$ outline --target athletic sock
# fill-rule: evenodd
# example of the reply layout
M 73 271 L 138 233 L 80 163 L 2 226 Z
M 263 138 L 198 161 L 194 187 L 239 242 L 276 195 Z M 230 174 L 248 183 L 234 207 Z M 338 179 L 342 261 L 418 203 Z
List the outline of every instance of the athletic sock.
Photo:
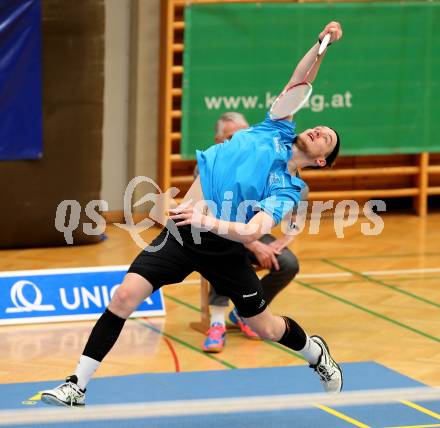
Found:
M 290 318 L 285 316 L 281 316 L 285 323 L 285 331 L 282 338 L 277 342 L 295 351 L 300 352 L 307 346 L 307 335 L 304 331 L 295 321 Z
M 321 347 L 307 336 L 306 337 L 306 344 L 303 349 L 299 350 L 298 352 L 306 358 L 306 359 L 310 364 L 315 365 L 317 364 L 322 353 L 322 351 Z
M 79 362 L 75 373 L 78 378 L 78 385 L 83 390 L 93 374 L 99 366 L 100 363 L 108 353 L 116 342 L 123 327 L 126 320 L 114 314 L 107 308 L 93 328 Z
M 224 326 L 225 326 L 225 307 L 221 306 L 217 306 L 211 305 L 209 306 L 210 310 L 210 321 L 211 327 L 214 323 L 218 323 Z
M 310 364 L 317 364 L 321 354 L 322 350 L 320 346 L 309 338 L 303 329 L 293 320 L 286 316 L 282 316 L 285 322 L 286 328 L 285 333 L 279 341 L 279 343 L 302 354 Z
M 76 368 L 75 373 L 78 379 L 77 384 L 84 392 L 89 381 L 101 363 L 85 355 L 81 355 L 80 359 Z

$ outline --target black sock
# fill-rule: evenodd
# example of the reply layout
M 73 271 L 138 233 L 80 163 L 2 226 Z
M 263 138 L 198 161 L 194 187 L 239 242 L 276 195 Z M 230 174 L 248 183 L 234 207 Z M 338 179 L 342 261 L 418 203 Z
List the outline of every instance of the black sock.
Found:
M 278 342 L 279 343 L 293 350 L 298 351 L 304 348 L 306 344 L 307 340 L 307 336 L 303 329 L 293 320 L 285 316 L 281 316 L 284 320 L 286 325 L 286 329 L 284 334 Z
M 87 356 L 97 361 L 101 362 L 111 349 L 116 342 L 123 327 L 126 320 L 112 313 L 110 310 L 106 309 L 93 328 L 87 343 L 83 352 L 83 355 Z

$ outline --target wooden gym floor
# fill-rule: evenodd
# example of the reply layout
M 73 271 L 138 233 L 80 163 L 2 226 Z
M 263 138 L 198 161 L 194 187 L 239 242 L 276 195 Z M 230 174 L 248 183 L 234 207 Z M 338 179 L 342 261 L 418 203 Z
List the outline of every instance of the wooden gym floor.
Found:
M 360 233 L 360 222 L 346 230 L 344 240 L 336 237 L 331 219 L 323 219 L 318 235 L 301 234 L 290 247 L 300 259 L 301 274 L 276 298 L 271 307 L 275 313 L 287 314 L 299 321 L 310 334 L 317 333 L 326 338 L 336 359 L 341 362 L 375 361 L 402 374 L 431 386 L 440 386 L 440 214 L 432 214 L 424 218 L 408 215 L 384 215 L 385 228 L 380 236 L 365 236 Z M 226 348 L 221 354 L 207 355 L 200 351 L 204 336 L 189 328 L 189 323 L 199 319 L 199 288 L 194 282 L 199 276 L 194 274 L 187 278 L 189 284 L 164 286 L 167 317 L 128 321 L 117 344 L 99 370 L 96 376 L 106 376 L 158 372 L 218 370 L 232 368 L 254 368 L 306 364 L 298 356 L 276 344 L 247 340 L 236 329 L 228 332 Z M 61 379 L 72 372 L 94 322 L 65 323 L 0 327 L 0 383 L 30 382 Z M 125 231 L 109 225 L 106 232 L 109 238 L 101 244 L 87 246 L 0 251 L 0 271 L 129 264 L 139 250 Z M 146 232 L 145 239 L 152 238 L 158 231 L 153 229 Z

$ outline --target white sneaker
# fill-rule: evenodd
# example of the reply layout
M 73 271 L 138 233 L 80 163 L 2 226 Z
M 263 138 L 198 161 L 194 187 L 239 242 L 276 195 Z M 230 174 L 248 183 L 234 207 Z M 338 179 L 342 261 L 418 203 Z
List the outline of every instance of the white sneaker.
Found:
M 85 390 L 81 390 L 77 384 L 78 378 L 74 375 L 68 377 L 65 383 L 62 384 L 53 389 L 43 391 L 41 395 L 41 400 L 47 404 L 62 406 L 85 406 Z
M 320 346 L 322 350 L 322 353 L 316 365 L 309 364 L 309 367 L 313 368 L 315 372 L 319 375 L 321 384 L 322 384 L 326 392 L 331 393 L 338 393 L 342 390 L 343 384 L 343 375 L 340 366 L 332 359 L 327 345 L 323 338 L 315 335 L 310 337 L 310 340 L 312 340 Z

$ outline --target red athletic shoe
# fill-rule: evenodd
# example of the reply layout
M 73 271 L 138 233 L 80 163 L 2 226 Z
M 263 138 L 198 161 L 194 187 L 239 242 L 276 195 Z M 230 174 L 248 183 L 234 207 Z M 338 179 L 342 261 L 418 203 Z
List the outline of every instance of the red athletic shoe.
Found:
M 202 348 L 204 352 L 217 353 L 221 352 L 225 344 L 225 337 L 226 329 L 224 325 L 220 323 L 213 323 L 209 329 L 208 328 L 207 337 Z
M 234 308 L 229 314 L 229 319 L 233 324 L 238 326 L 243 334 L 248 338 L 256 340 L 260 339 L 260 338 L 251 328 L 245 321 L 243 318 L 241 318 L 237 311 L 235 307 Z

